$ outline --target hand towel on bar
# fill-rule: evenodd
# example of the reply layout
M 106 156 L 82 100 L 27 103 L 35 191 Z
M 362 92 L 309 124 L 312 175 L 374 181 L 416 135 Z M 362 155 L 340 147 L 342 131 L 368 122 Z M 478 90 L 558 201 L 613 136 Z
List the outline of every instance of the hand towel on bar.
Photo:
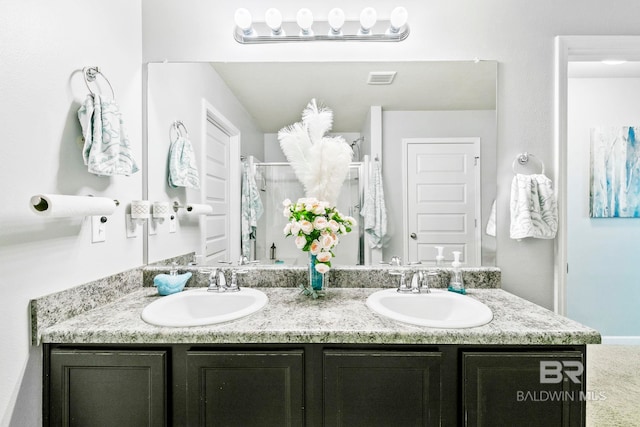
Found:
M 251 254 L 250 245 L 250 240 L 256 238 L 257 221 L 263 213 L 264 209 L 256 183 L 254 174 L 251 172 L 249 164 L 246 160 L 242 162 L 241 199 L 241 243 L 242 255 L 249 258 Z
M 370 248 L 382 248 L 383 244 L 383 239 L 387 232 L 387 216 L 384 195 L 380 163 L 374 160 L 370 181 L 360 215 L 364 217 L 364 230 L 369 236 Z
M 103 176 L 122 175 L 131 175 L 139 170 L 132 153 L 119 108 L 114 100 L 103 99 L 100 95 L 90 93 L 78 111 L 78 117 L 81 125 L 84 140 L 83 155 L 84 162 L 90 173 Z
M 543 174 L 528 175 L 518 174 L 512 180 L 510 209 L 511 213 L 510 235 L 511 239 L 520 239 L 530 237 L 542 239 L 553 239 L 556 235 L 558 224 L 558 216 L 556 200 L 551 180 Z
M 198 189 L 200 186 L 199 178 L 194 151 L 190 141 L 185 136 L 180 136 L 170 145 L 169 160 L 169 169 L 168 182 L 171 188 L 184 187 Z
M 494 200 L 491 209 L 488 221 L 487 220 L 486 230 L 486 234 L 490 236 L 496 237 L 496 200 Z

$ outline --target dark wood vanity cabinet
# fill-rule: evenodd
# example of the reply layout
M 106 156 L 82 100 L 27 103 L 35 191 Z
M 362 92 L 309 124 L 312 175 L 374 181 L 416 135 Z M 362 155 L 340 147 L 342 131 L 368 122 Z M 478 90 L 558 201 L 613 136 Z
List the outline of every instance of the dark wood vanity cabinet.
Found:
M 586 404 L 579 394 L 586 391 L 585 374 L 577 371 L 585 362 L 585 345 L 547 346 L 396 345 L 320 344 L 171 345 L 161 349 L 135 345 L 93 348 L 44 344 L 44 424 L 54 426 L 90 425 L 143 426 L 327 426 L 492 426 L 501 425 L 584 426 Z M 548 381 L 541 383 L 540 362 L 550 364 Z M 541 398 L 541 391 L 556 392 L 553 398 Z
M 514 425 L 514 420 L 520 420 L 519 425 L 547 427 L 552 426 L 563 427 L 584 425 L 584 402 L 586 387 L 582 370 L 585 365 L 584 355 L 581 351 L 528 352 L 464 351 L 462 355 L 462 402 L 464 426 L 483 426 Z M 541 371 L 549 373 L 541 380 Z
M 187 374 L 186 399 L 187 412 L 184 426 L 280 426 L 284 427 L 304 425 L 304 354 L 302 350 L 289 351 L 240 351 L 236 352 L 224 351 L 188 351 L 186 356 Z
M 323 353 L 323 379 L 324 401 L 323 410 L 325 426 L 381 427 L 390 426 L 441 426 L 441 352 L 393 351 L 356 351 L 330 350 Z
M 167 412 L 167 363 L 168 359 L 166 351 L 124 350 L 112 351 L 106 350 L 53 349 L 46 358 L 50 366 L 45 366 L 45 384 L 48 377 L 48 406 L 45 399 L 44 423 L 53 426 L 116 426 L 120 427 L 159 426 L 166 426 Z

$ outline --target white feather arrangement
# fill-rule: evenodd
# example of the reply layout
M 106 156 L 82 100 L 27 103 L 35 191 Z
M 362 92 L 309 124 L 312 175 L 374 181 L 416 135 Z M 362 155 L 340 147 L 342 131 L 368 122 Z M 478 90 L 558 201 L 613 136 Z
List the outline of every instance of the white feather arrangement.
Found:
M 305 188 L 306 196 L 323 200 L 334 206 L 337 200 L 341 187 L 348 172 L 353 153 L 352 149 L 341 136 L 335 137 L 324 136 L 332 127 L 333 113 L 329 108 L 319 106 L 313 98 L 302 113 L 302 122 L 296 123 L 280 130 L 278 136 L 281 148 L 290 163 L 296 175 Z

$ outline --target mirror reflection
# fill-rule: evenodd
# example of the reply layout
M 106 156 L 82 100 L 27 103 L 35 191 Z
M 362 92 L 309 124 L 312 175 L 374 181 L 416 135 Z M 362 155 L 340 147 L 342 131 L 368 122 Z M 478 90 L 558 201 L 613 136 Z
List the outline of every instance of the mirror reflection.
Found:
M 344 237 L 337 249 L 335 265 L 376 264 L 395 256 L 433 266 L 438 245 L 444 246 L 445 264 L 453 259 L 451 252 L 462 249 L 464 266 L 495 265 L 495 237 L 490 226 L 491 207 L 495 198 L 496 102 L 497 63 L 492 61 L 416 61 L 410 62 L 230 63 L 174 63 L 148 64 L 147 107 L 147 196 L 150 201 L 211 204 L 215 214 L 197 217 L 178 214 L 177 232 L 169 232 L 167 224 L 159 224 L 148 237 L 147 258 L 150 263 L 195 250 L 211 263 L 219 260 L 236 261 L 241 254 L 240 201 L 241 155 L 249 162 L 264 208 L 251 243 L 251 257 L 266 263 L 300 264 L 308 258 L 281 232 L 287 220 L 282 215 L 282 200 L 305 196 L 278 144 L 277 130 L 299 121 L 302 110 L 313 97 L 334 111 L 332 134 L 343 136 L 354 152 L 353 163 L 340 195 L 337 209 L 357 219 L 362 227 Z M 166 183 L 169 128 L 178 119 L 188 127 L 201 175 L 202 189 L 170 188 Z M 371 249 L 360 212 L 375 162 L 380 162 L 388 227 L 382 248 Z M 467 175 L 463 184 L 448 177 L 461 171 Z

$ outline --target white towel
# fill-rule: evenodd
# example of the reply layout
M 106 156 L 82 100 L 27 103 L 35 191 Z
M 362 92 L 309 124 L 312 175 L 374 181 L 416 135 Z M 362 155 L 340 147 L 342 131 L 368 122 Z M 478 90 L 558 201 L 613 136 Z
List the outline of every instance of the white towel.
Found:
M 558 216 L 556 200 L 551 180 L 543 174 L 528 175 L 518 174 L 512 180 L 510 209 L 511 213 L 510 235 L 511 239 L 520 239 L 530 237 L 542 239 L 553 239 L 556 235 L 558 224 Z
M 486 234 L 490 236 L 496 237 L 496 200 L 494 200 L 492 204 L 492 205 L 489 217 L 486 227 Z
M 364 230 L 369 236 L 370 248 L 382 248 L 383 244 L 383 239 L 387 232 L 387 216 L 384 195 L 380 163 L 376 160 L 373 165 L 369 186 L 365 195 L 365 199 L 361 210 L 360 215 L 364 217 Z
M 241 186 L 241 247 L 243 256 L 250 258 L 250 240 L 256 238 L 257 221 L 264 212 L 263 206 L 255 180 L 255 176 L 251 171 L 248 162 L 243 161 L 242 166 L 243 168 Z
M 190 141 L 185 136 L 180 136 L 170 145 L 168 182 L 171 188 L 183 187 L 199 189 L 200 185 L 199 178 L 194 151 Z
M 78 116 L 82 129 L 84 139 L 83 156 L 84 162 L 90 173 L 103 176 L 122 175 L 130 175 L 138 171 L 139 169 L 133 157 L 119 108 L 114 100 L 102 99 L 100 95 L 90 93 L 78 111 Z

